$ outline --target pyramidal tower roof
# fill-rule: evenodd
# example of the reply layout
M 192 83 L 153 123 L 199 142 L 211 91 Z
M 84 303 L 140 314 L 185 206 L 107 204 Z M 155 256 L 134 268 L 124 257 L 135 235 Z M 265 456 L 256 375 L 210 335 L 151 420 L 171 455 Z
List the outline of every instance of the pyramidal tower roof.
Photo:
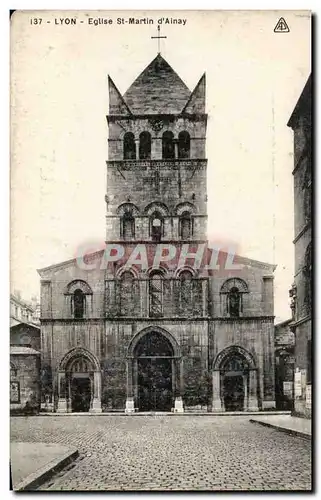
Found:
M 136 79 L 123 96 L 125 102 L 133 114 L 176 114 L 181 113 L 191 95 L 191 92 L 182 80 L 162 56 L 159 53 L 155 58 Z

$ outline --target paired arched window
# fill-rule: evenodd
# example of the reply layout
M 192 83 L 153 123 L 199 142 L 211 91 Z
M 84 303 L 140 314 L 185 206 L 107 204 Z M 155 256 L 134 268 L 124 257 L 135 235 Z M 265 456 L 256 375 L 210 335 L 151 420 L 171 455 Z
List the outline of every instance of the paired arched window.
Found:
M 135 237 L 135 219 L 131 211 L 126 211 L 121 218 L 121 238 L 126 239 L 124 240 L 129 240 Z
M 139 158 L 142 159 L 150 159 L 151 157 L 151 134 L 148 132 L 142 132 L 139 137 Z
M 231 278 L 224 282 L 221 288 L 221 297 L 223 300 L 223 313 L 227 314 L 230 317 L 240 317 L 243 313 L 243 295 L 248 292 L 248 288 L 245 282 L 239 278 Z
M 191 214 L 189 212 L 185 211 L 180 215 L 179 220 L 179 234 L 181 239 L 190 239 L 192 236 L 193 231 Z
M 159 212 L 155 212 L 151 215 L 150 220 L 150 235 L 153 241 L 160 241 L 162 237 L 164 234 L 164 219 L 161 213 Z
M 178 155 L 179 159 L 190 158 L 190 136 L 188 132 L 184 131 L 183 131 L 179 133 L 178 140 Z
M 154 271 L 150 274 L 149 285 L 149 315 L 155 317 L 162 316 L 163 312 L 163 274 L 159 271 Z
M 82 290 L 80 289 L 76 289 L 73 295 L 73 306 L 74 318 L 76 319 L 80 319 L 84 318 L 85 312 L 85 296 Z
M 162 158 L 165 159 L 174 159 L 175 157 L 175 152 L 174 135 L 171 131 L 167 131 L 163 133 L 162 140 Z
M 134 135 L 132 132 L 128 132 L 124 134 L 123 145 L 123 156 L 125 160 L 129 160 L 136 159 L 136 148 Z

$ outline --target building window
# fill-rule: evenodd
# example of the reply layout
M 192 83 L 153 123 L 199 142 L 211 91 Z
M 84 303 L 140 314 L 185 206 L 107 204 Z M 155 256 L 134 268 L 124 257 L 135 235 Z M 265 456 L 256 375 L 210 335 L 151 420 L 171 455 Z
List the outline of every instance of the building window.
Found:
M 162 237 L 164 234 L 164 221 L 163 216 L 158 212 L 156 212 L 151 216 L 150 221 L 150 235 L 153 241 L 160 241 Z
M 131 212 L 125 212 L 121 219 L 121 237 L 126 240 L 129 240 L 135 237 L 135 219 L 132 214 Z
M 162 316 L 163 308 L 163 279 L 161 271 L 155 271 L 150 275 L 149 284 L 149 315 L 155 317 Z
M 188 132 L 184 131 L 179 133 L 178 140 L 178 155 L 179 159 L 190 158 L 190 136 Z
M 65 289 L 64 293 L 66 300 L 66 306 L 67 306 L 72 318 L 79 319 L 85 318 L 88 313 L 90 315 L 92 311 L 92 297 L 93 293 L 91 287 L 85 281 L 81 280 L 74 280 L 67 285 Z
M 126 132 L 124 136 L 123 143 L 123 155 L 125 160 L 131 160 L 136 159 L 136 147 L 135 143 L 134 134 L 130 132 Z
M 224 282 L 220 290 L 222 310 L 223 314 L 232 317 L 240 317 L 243 313 L 243 298 L 244 294 L 248 293 L 248 289 L 247 285 L 244 281 L 239 278 L 230 278 Z
M 191 216 L 189 212 L 182 212 L 184 213 L 180 216 L 179 223 L 179 234 L 181 239 L 190 239 L 192 235 L 192 220 Z
M 172 132 L 168 131 L 167 131 L 163 133 L 162 140 L 162 158 L 165 159 L 174 159 L 175 157 L 175 153 L 174 136 Z
M 142 159 L 150 159 L 151 157 L 151 136 L 149 132 L 143 132 L 140 134 L 139 147 L 139 158 Z
M 85 311 L 85 296 L 81 289 L 76 289 L 73 295 L 73 308 L 74 318 L 77 319 L 81 319 L 84 317 Z

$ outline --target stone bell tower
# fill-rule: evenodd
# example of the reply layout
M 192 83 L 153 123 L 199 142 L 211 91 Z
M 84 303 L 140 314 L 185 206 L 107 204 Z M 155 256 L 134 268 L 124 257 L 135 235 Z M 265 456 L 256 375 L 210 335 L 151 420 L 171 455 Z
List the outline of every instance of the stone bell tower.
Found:
M 136 265 L 124 268 L 122 260 L 106 271 L 106 338 L 112 337 L 117 330 L 118 354 L 125 361 L 126 369 L 126 411 L 144 408 L 152 409 L 148 402 L 150 388 L 140 387 L 140 364 L 136 357 L 134 348 L 128 356 L 128 350 L 135 342 L 135 334 L 154 326 L 156 332 L 164 332 L 173 344 L 172 365 L 167 378 L 171 380 L 167 388 L 172 397 L 172 402 L 167 404 L 180 412 L 183 408 L 183 394 L 189 401 L 189 406 L 193 406 L 194 383 L 195 377 L 200 379 L 207 368 L 207 295 L 208 279 L 203 277 L 191 266 L 199 245 L 206 242 L 207 211 L 206 206 L 206 173 L 205 144 L 207 117 L 205 113 L 205 73 L 200 79 L 192 93 L 159 52 L 122 96 L 113 81 L 109 76 L 109 113 L 107 117 L 109 133 L 108 146 L 109 158 L 107 162 L 107 192 L 106 243 L 122 244 L 128 254 L 139 244 L 147 248 L 148 265 L 144 268 Z M 171 245 L 177 249 L 172 261 L 161 262 L 157 269 L 152 266 L 157 244 Z M 162 392 L 156 379 L 154 386 L 159 393 L 155 409 L 165 409 Z M 197 362 L 193 363 L 193 353 L 188 347 L 191 335 L 196 346 Z M 113 346 L 106 356 L 115 354 Z M 157 357 L 153 348 L 153 359 Z M 193 326 L 194 317 L 198 324 Z

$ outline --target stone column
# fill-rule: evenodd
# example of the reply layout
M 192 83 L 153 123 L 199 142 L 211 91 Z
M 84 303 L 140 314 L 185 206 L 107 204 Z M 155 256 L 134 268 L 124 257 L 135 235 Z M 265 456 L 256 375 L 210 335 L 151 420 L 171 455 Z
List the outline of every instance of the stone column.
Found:
M 257 385 L 257 371 L 258 370 L 254 369 L 249 371 L 249 402 L 248 411 L 257 411 L 259 410 L 258 406 Z
M 183 367 L 182 362 L 180 359 L 176 358 L 173 362 L 175 373 L 175 387 L 173 387 L 174 391 L 175 397 L 173 412 L 176 413 L 183 413 L 184 411 L 184 407 L 182 397 L 182 389 Z
M 134 413 L 135 411 L 134 397 L 133 390 L 133 360 L 132 358 L 128 358 L 126 363 L 127 367 L 127 395 L 126 402 L 125 413 Z
M 213 382 L 212 384 L 213 388 L 212 403 L 212 412 L 220 412 L 224 409 L 222 409 L 222 405 L 220 393 L 220 372 L 219 370 L 215 370 L 214 369 L 212 378 Z
M 244 393 L 244 402 L 243 411 L 248 411 L 248 375 L 243 375 L 243 379 Z
M 139 160 L 139 139 L 137 139 L 135 140 L 136 152 L 136 159 Z
M 174 140 L 175 156 L 176 160 L 178 157 L 178 140 Z
M 101 372 L 99 371 L 95 371 L 94 374 L 94 395 L 93 399 L 92 412 L 96 413 L 100 413 L 102 412 L 101 403 Z
M 58 401 L 57 412 L 60 413 L 66 413 L 67 411 L 66 389 L 66 381 L 65 372 L 58 372 Z
M 162 158 L 162 140 L 161 136 L 160 138 L 153 137 L 155 138 L 152 138 L 151 151 L 151 158 L 154 159 L 161 160 Z

